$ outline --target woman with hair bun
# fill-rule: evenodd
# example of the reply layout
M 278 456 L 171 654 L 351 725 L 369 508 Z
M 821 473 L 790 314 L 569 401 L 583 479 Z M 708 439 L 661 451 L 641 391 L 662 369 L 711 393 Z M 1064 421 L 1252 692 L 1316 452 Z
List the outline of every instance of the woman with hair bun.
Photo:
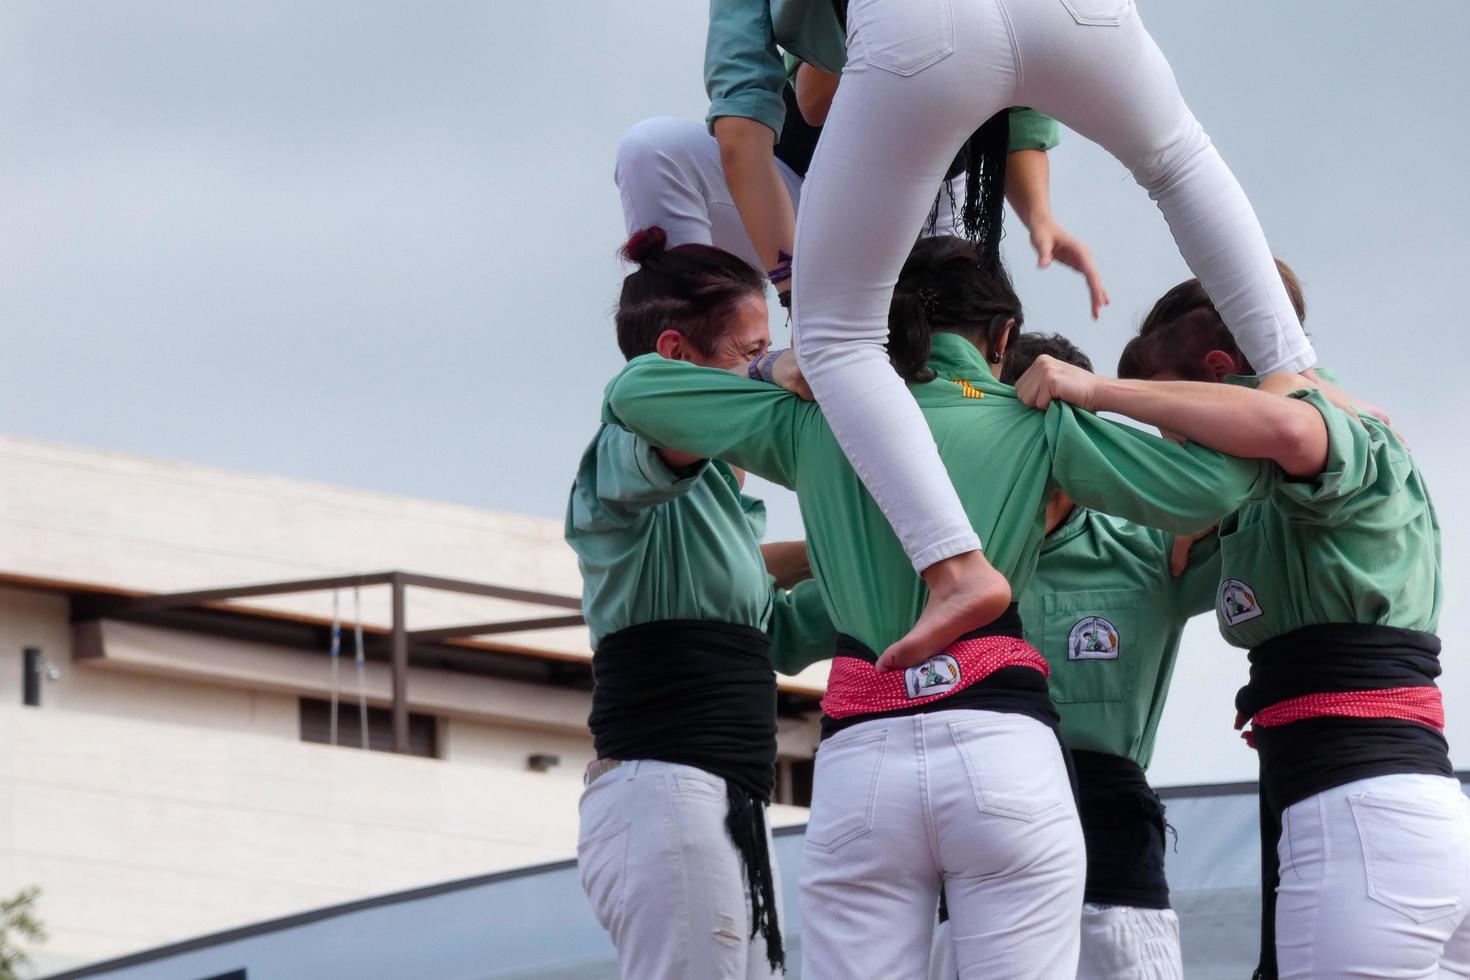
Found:
M 818 407 L 769 384 L 646 355 L 632 361 L 607 389 L 605 417 L 655 444 L 728 461 L 798 492 L 815 577 L 840 635 L 828 685 L 801 876 L 803 978 L 925 978 L 940 887 L 945 889 L 960 976 L 1052 980 L 1076 975 L 1085 871 L 1084 846 L 1041 654 L 1025 640 L 1016 608 L 906 669 L 883 651 L 913 626 L 925 607 L 926 590 Z M 963 239 L 927 238 L 915 245 L 900 275 L 890 308 L 889 357 L 920 407 L 962 497 L 968 520 L 988 538 L 991 559 L 1024 596 L 1044 538 L 1044 504 L 1058 486 L 1079 503 L 1182 534 L 1198 533 L 1257 492 L 1267 468 L 1196 447 L 1187 447 L 1059 405 L 1043 415 L 1027 408 L 994 375 L 1023 313 L 1005 271 Z
M 578 555 L 584 583 L 583 608 L 594 646 L 592 710 L 589 721 L 598 758 L 587 769 L 577 852 L 581 881 L 598 918 L 617 948 L 622 975 L 629 978 L 768 977 L 779 975 L 784 957 L 779 924 L 779 880 L 764 814 L 774 786 L 776 751 L 776 670 L 791 674 L 832 654 L 835 636 L 815 583 L 803 582 L 790 591 L 774 586 L 760 543 L 765 506 L 741 493 L 743 474 L 722 461 L 661 449 L 605 419 L 580 464 L 568 504 L 565 538 Z M 704 244 L 667 248 L 663 230 L 651 227 L 630 237 L 622 255 L 639 267 L 625 278 L 615 319 L 618 345 L 629 360 L 645 354 L 740 373 L 770 345 L 763 277 L 736 257 Z M 789 557 L 775 572 L 783 580 L 799 576 Z
M 1043 358 L 1016 384 L 1021 399 L 1041 409 L 1063 400 L 1088 410 L 1118 412 L 1217 450 L 1275 461 L 1277 477 L 1220 525 L 1221 570 L 1215 603 L 1221 633 L 1229 644 L 1249 651 L 1249 682 L 1235 697 L 1237 723 L 1258 753 L 1260 769 L 1263 930 L 1259 978 L 1300 980 L 1347 977 L 1470 978 L 1470 807 L 1450 764 L 1439 688 L 1441 640 L 1436 633 L 1443 592 L 1438 519 L 1415 459 L 1386 422 L 1340 410 L 1305 378 L 1285 374 L 1262 379 L 1259 392 L 1223 382 L 1253 369 L 1198 280 L 1188 280 L 1165 293 L 1123 353 L 1116 382 Z M 1300 316 L 1306 311 L 1297 279 L 1283 264 L 1279 270 Z

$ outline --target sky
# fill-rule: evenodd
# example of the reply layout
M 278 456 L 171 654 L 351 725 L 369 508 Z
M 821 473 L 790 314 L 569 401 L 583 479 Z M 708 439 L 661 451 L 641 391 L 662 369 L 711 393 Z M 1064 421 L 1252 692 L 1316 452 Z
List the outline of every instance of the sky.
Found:
M 602 387 L 620 365 L 609 316 L 622 272 L 613 254 L 624 234 L 611 168 L 620 133 L 647 115 L 704 116 L 701 64 L 706 5 L 687 0 L 414 2 L 82 2 L 7 0 L 0 14 L 0 428 L 11 434 L 558 518 L 578 457 L 595 430 Z M 1459 0 L 1367 5 L 1313 0 L 1167 4 L 1143 0 L 1140 13 L 1174 66 L 1185 95 L 1252 198 L 1273 246 L 1304 280 L 1318 356 L 1362 396 L 1387 408 L 1410 441 L 1439 504 L 1446 551 L 1446 687 L 1458 765 L 1470 767 L 1470 612 L 1461 601 L 1470 533 L 1457 496 L 1470 471 L 1459 441 L 1466 331 L 1462 292 L 1470 271 L 1470 195 L 1467 191 L 1470 6 Z M 1065 332 L 1106 369 L 1155 297 L 1188 274 L 1157 211 L 1113 158 L 1069 132 L 1051 156 L 1056 216 L 1094 248 L 1114 302 L 1097 324 L 1088 320 L 1082 281 L 1064 269 L 1037 271 L 1023 229 L 1012 220 L 1006 250 L 1033 328 Z M 1244 677 L 1244 661 L 1199 620 L 1189 630 L 1153 773 L 1160 783 L 1251 777 L 1255 761 L 1229 730 L 1229 696 Z M 773 539 L 801 534 L 793 498 L 766 486 Z

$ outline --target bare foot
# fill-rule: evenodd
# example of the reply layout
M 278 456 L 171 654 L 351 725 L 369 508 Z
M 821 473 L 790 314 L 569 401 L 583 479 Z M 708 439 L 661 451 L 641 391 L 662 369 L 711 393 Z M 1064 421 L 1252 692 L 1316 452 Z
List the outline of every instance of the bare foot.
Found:
M 927 568 L 921 575 L 930 589 L 929 600 L 920 618 L 908 634 L 890 646 L 877 661 L 875 668 L 878 673 L 904 669 L 927 660 L 966 633 L 992 622 L 1003 614 L 1012 601 L 1011 589 L 1003 575 L 993 568 L 979 550 L 947 558 Z

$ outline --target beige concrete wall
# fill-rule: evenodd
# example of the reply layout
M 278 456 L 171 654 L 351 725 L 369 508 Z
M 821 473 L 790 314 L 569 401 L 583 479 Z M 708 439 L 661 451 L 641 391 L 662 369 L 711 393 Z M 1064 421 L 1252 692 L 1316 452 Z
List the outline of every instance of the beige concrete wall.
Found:
M 397 569 L 577 596 L 582 588 L 574 554 L 562 539 L 562 522 L 267 476 L 229 472 L 194 464 L 151 459 L 0 435 L 0 485 L 7 489 L 0 515 L 0 574 L 95 584 L 142 591 L 174 591 Z M 411 588 L 407 607 L 410 629 L 552 614 L 544 607 Z M 591 656 L 586 629 L 581 627 L 501 635 L 497 641 L 512 647 L 579 657 Z M 331 614 L 331 595 L 319 593 L 252 600 L 260 608 L 324 617 Z M 363 589 L 363 619 L 370 624 L 386 627 L 390 618 L 386 587 Z M 798 683 L 803 691 L 818 693 L 825 687 L 826 662 L 804 671 Z M 341 596 L 343 616 L 351 616 L 352 594 Z
M 0 588 L 0 705 L 19 705 L 21 698 L 21 651 L 24 646 L 39 646 L 61 675 L 55 680 L 43 680 L 41 693 L 44 710 L 58 709 L 153 720 L 297 739 L 300 735 L 297 699 L 284 694 L 215 685 L 168 677 L 138 675 L 93 669 L 74 660 L 66 599 L 49 593 Z
M 563 745 L 563 767 L 543 775 L 498 765 L 462 765 L 299 743 L 292 740 L 71 711 L 2 705 L 0 714 L 0 893 L 35 883 L 44 889 L 39 911 L 53 937 L 37 959 L 43 973 L 243 924 L 390 891 L 574 855 L 580 781 L 574 777 L 572 744 Z M 450 751 L 470 757 L 522 756 L 522 749 L 451 726 Z M 803 820 L 806 812 L 778 806 L 774 818 L 778 825 Z

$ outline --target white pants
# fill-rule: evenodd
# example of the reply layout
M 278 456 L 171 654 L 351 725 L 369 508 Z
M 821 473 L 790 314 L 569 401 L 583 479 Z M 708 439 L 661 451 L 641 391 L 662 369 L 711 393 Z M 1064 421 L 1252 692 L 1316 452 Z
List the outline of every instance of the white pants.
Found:
M 761 936 L 751 937 L 751 902 L 742 861 L 724 826 L 728 808 L 725 780 L 696 768 L 661 762 L 628 762 L 595 780 L 582 794 L 578 860 L 581 882 L 600 924 L 609 932 L 618 952 L 621 975 L 630 980 L 744 979 L 773 977 Z M 780 910 L 779 873 L 772 848 L 772 868 Z
M 1028 717 L 984 711 L 956 710 L 864 722 L 824 740 L 817 754 L 812 812 L 806 835 L 800 880 L 803 980 L 927 977 L 940 885 L 946 891 L 960 978 L 1054 979 L 1073 975 L 1078 957 L 1078 926 L 1085 876 L 1085 848 L 1063 758 L 1054 732 Z
M 1031 105 L 1105 147 L 1125 164 L 1162 210 L 1186 262 L 1202 282 L 1257 371 L 1308 369 L 1315 358 L 1289 302 L 1261 228 L 1244 193 L 1181 97 L 1169 65 L 1140 22 L 1131 0 L 852 0 L 848 15 L 848 60 L 803 190 L 795 234 L 793 317 L 801 366 L 838 441 L 919 569 L 980 545 L 948 477 L 925 421 L 886 357 L 887 316 L 896 279 L 929 210 L 934 188 L 965 139 L 992 114 L 1010 105 Z
M 1170 909 L 1147 909 L 1123 906 L 1084 904 L 1082 911 L 1079 959 L 1076 980 L 1184 980 L 1178 916 Z M 955 980 L 958 974 L 950 923 L 946 921 L 936 928 L 928 980 Z
M 1082 913 L 1081 946 L 1077 980 L 1184 980 L 1178 916 L 1172 909 L 1154 909 L 1088 903 L 1084 905 Z
M 762 272 L 765 268 L 749 239 L 725 181 L 718 143 L 701 121 L 660 116 L 642 121 L 629 128 L 618 146 L 615 174 L 628 233 L 656 224 L 665 230 L 670 247 L 690 243 L 715 245 L 738 256 Z M 955 205 L 962 200 L 964 176 L 959 175 L 948 190 L 940 186 L 934 234 L 955 235 L 958 227 Z M 799 204 L 803 179 L 779 159 L 776 164 L 795 208 Z M 934 191 L 932 187 L 924 218 L 934 206 Z
M 1456 779 L 1424 775 L 1388 775 L 1356 781 L 1327 791 L 1285 808 L 1278 850 L 1281 871 L 1275 922 L 1280 980 L 1329 980 L 1352 977 L 1441 980 L 1470 977 L 1470 806 Z

